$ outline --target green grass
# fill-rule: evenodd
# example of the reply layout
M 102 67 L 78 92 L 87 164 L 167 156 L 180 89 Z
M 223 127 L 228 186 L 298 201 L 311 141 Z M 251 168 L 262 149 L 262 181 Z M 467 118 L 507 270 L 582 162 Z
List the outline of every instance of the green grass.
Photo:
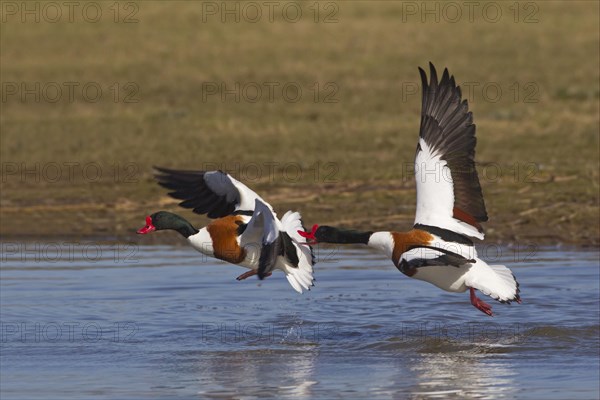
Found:
M 410 171 L 419 127 L 420 93 L 403 96 L 403 90 L 419 82 L 417 67 L 432 61 L 440 70 L 446 65 L 459 81 L 499 86 L 503 92 L 497 102 L 486 99 L 478 89 L 470 99 L 478 134 L 477 158 L 490 219 L 486 225 L 489 241 L 532 241 L 549 244 L 560 242 L 598 246 L 599 138 L 599 23 L 597 2 L 536 2 L 538 23 L 514 23 L 508 3 L 501 3 L 505 17 L 493 24 L 475 14 L 475 22 L 420 22 L 417 16 L 403 21 L 402 2 L 338 2 L 337 23 L 315 23 L 310 15 L 293 24 L 279 18 L 274 21 L 223 23 L 216 17 L 203 24 L 201 2 L 139 2 L 138 24 L 114 24 L 111 13 L 94 25 L 79 19 L 72 23 L 21 23 L 11 18 L 1 24 L 1 81 L 5 83 L 98 82 L 105 96 L 95 104 L 77 97 L 70 103 L 65 95 L 57 102 L 20 101 L 18 94 L 2 100 L 0 154 L 4 168 L 0 196 L 1 236 L 40 235 L 128 235 L 144 221 L 144 215 L 162 208 L 177 209 L 150 177 L 152 164 L 193 169 L 209 164 L 232 170 L 282 212 L 289 208 L 301 209 L 306 223 L 335 223 L 372 229 L 409 229 L 414 215 L 414 184 Z M 201 96 L 207 81 L 226 85 L 273 82 L 296 82 L 303 90 L 302 99 L 294 103 L 284 100 L 279 91 L 271 103 L 265 92 L 257 103 Z M 79 173 L 56 183 L 8 174 L 5 168 L 23 163 L 30 168 L 67 162 L 101 167 L 103 177 L 95 182 Z M 137 103 L 123 103 L 127 81 L 138 85 Z M 335 103 L 322 102 L 327 82 L 336 85 Z M 317 81 L 321 88 L 320 101 L 314 102 L 312 86 Z M 110 86 L 119 83 L 119 102 L 113 102 Z M 254 180 L 253 168 L 258 165 L 263 175 Z M 302 167 L 302 176 L 295 180 L 296 166 Z M 268 163 L 279 165 L 270 175 Z M 206 222 L 182 212 L 199 224 Z

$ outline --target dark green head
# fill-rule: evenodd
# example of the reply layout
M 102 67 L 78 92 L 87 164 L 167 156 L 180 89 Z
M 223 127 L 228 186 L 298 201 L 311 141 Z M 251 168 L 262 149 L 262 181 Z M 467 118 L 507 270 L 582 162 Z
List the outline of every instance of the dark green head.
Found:
M 175 230 L 187 238 L 192 235 L 198 233 L 198 230 L 193 227 L 189 222 L 179 215 L 164 211 L 160 211 L 146 217 L 146 225 L 137 231 L 138 234 L 147 234 L 153 231 L 164 230 Z

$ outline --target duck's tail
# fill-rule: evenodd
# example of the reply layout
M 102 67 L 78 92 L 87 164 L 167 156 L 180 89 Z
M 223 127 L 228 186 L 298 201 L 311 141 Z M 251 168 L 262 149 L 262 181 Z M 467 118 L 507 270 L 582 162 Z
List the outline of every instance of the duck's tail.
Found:
M 476 268 L 471 268 L 465 281 L 466 285 L 478 290 L 484 294 L 489 296 L 502 303 L 509 303 L 513 301 L 521 303 L 519 284 L 510 269 L 503 265 L 488 265 L 483 261 L 478 259 L 476 264 L 481 264 Z
M 306 239 L 298 234 L 298 230 L 304 230 L 300 213 L 297 212 L 287 211 L 281 220 L 282 231 L 281 235 L 283 239 L 284 251 L 284 264 L 283 269 L 290 284 L 295 290 L 302 294 L 303 290 L 309 290 L 314 284 L 313 272 L 314 256 L 311 247 L 302 243 L 306 243 Z

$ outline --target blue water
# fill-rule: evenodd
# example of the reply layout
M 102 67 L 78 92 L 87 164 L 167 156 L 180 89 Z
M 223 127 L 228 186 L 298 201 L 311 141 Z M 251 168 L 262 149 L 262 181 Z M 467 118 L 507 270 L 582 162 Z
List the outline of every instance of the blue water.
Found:
M 2 243 L 0 356 L 1 399 L 164 398 L 451 398 L 598 399 L 599 395 L 599 252 L 496 248 L 485 250 L 495 263 L 510 265 L 521 284 L 523 304 L 505 305 L 491 301 L 496 317 L 490 318 L 470 306 L 468 294 L 446 293 L 426 283 L 405 278 L 383 257 L 365 250 L 319 248 L 315 289 L 303 295 L 296 294 L 279 271 L 262 282 L 252 278 L 238 283 L 234 278 L 246 270 L 204 257 L 184 247 L 25 242 Z

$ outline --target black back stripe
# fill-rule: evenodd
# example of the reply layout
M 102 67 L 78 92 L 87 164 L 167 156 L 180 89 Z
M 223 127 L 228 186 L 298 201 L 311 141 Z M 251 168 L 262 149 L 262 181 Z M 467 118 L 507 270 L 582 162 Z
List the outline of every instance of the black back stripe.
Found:
M 420 245 L 415 245 L 407 248 L 407 252 L 411 250 L 420 248 L 432 250 L 440 252 L 445 254 L 446 256 L 451 257 L 452 262 L 454 266 L 458 266 L 469 263 L 473 263 L 477 262 L 473 259 L 468 259 L 461 255 L 451 251 L 437 247 L 432 246 Z
M 410 271 L 412 269 L 434 266 L 449 266 L 458 268 L 465 263 L 461 261 L 450 255 L 442 255 L 435 258 L 429 259 L 423 258 L 419 258 L 408 261 L 403 258 L 397 267 L 397 269 L 400 271 L 410 276 L 412 275 Z
M 419 224 L 415 224 L 414 227 L 416 229 L 422 230 L 440 237 L 442 239 L 447 242 L 452 242 L 466 245 L 473 246 L 472 240 L 465 236 L 450 230 L 434 226 Z
M 291 263 L 293 267 L 298 268 L 299 262 L 298 254 L 290 236 L 285 232 L 280 232 L 280 237 L 283 243 L 282 249 L 283 253 L 282 255 Z
M 431 266 L 445 266 L 460 267 L 460 265 L 454 265 L 451 258 L 445 255 L 443 255 L 438 257 L 430 259 L 420 258 L 414 259 L 409 261 L 405 260 L 402 260 L 399 268 L 405 267 L 416 268 Z
M 274 268 L 276 264 L 277 257 L 281 252 L 281 240 L 276 240 L 271 243 L 263 243 L 259 259 L 259 267 L 257 273 L 260 280 L 264 279 Z
M 240 210 L 233 212 L 232 215 L 237 215 L 252 216 L 254 212 L 255 211 L 243 210 Z

